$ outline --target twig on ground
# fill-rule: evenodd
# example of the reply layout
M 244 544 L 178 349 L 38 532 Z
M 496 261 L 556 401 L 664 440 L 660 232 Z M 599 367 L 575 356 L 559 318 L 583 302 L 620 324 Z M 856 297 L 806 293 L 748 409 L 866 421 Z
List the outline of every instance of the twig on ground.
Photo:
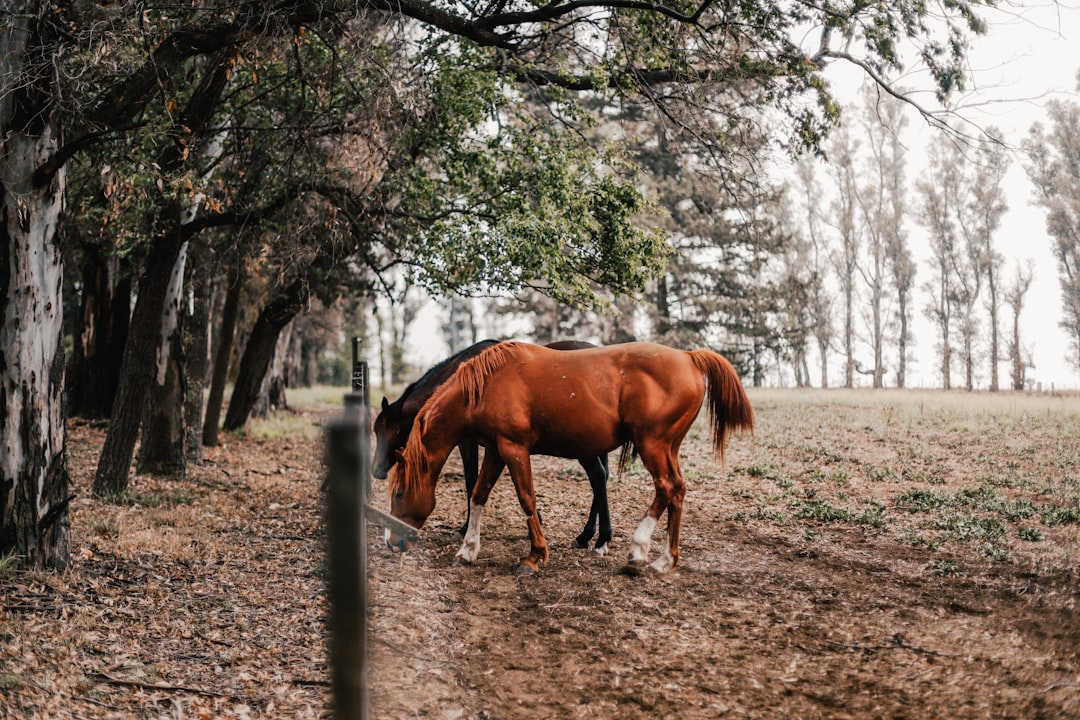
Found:
M 243 699 L 237 695 L 181 685 L 172 685 L 161 683 L 150 683 L 142 681 L 113 677 L 102 672 L 87 673 L 87 677 L 106 682 L 112 685 L 134 687 L 141 689 L 171 692 L 183 692 L 210 697 L 228 698 L 238 700 Z
M 869 651 L 903 649 L 922 654 L 944 657 L 958 657 L 959 653 L 951 653 L 925 648 L 918 646 L 912 645 L 905 640 L 901 634 L 896 634 L 891 638 L 891 642 L 886 644 L 874 645 L 866 645 L 854 643 L 844 643 L 836 641 L 826 641 L 830 645 L 852 650 Z

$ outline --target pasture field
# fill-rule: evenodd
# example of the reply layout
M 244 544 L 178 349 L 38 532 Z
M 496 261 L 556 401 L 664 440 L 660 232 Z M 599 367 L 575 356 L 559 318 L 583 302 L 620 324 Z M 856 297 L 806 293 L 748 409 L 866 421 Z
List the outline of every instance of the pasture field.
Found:
M 571 546 L 589 510 L 590 490 L 577 463 L 535 457 L 536 488 L 552 557 L 536 577 L 513 574 L 528 549 L 525 524 L 506 475 L 491 494 L 478 561 L 470 567 L 452 564 L 465 507 L 456 454 L 445 469 L 436 507 L 418 545 L 406 554 L 391 554 L 370 529 L 370 717 L 511 720 L 519 718 L 1080 718 L 1080 397 L 1019 394 L 749 389 L 758 422 L 754 435 L 731 438 L 725 468 L 711 456 L 703 422 L 683 444 L 682 468 L 689 485 L 678 569 L 673 575 L 622 575 L 629 538 L 652 498 L 651 480 L 638 462 L 609 484 L 615 538 L 605 558 Z M 103 429 L 76 422 L 69 435 L 69 461 L 76 493 L 72 533 L 74 567 L 63 573 L 20 572 L 0 563 L 0 718 L 295 718 L 327 716 L 320 481 L 323 475 L 320 425 L 338 411 L 325 403 L 292 413 L 206 454 L 208 462 L 181 481 L 137 476 L 124 503 L 103 503 L 88 495 Z

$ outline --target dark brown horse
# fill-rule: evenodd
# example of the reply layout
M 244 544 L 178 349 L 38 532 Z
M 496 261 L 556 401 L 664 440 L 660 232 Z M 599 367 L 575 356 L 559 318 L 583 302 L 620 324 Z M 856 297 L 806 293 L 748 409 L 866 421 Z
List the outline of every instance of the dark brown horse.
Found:
M 414 420 L 421 408 L 438 388 L 454 373 L 461 364 L 497 344 L 497 340 L 484 340 L 462 350 L 432 367 L 416 381 L 408 386 L 397 400 L 390 402 L 384 397 L 380 411 L 373 423 L 376 440 L 371 472 L 377 479 L 385 479 L 390 469 L 397 461 L 397 452 L 405 447 Z M 593 551 L 605 555 L 612 535 L 607 494 L 608 460 L 607 453 L 576 459 L 585 471 L 591 486 L 593 497 L 587 521 L 583 530 L 575 540 L 576 547 L 587 548 L 594 535 L 598 535 Z M 475 438 L 463 437 L 457 445 L 462 461 L 467 504 L 466 522 L 459 531 L 462 536 L 466 535 L 472 495 L 478 475 L 479 457 L 478 443 Z M 546 346 L 556 350 L 576 350 L 597 347 L 591 343 L 576 341 L 559 341 Z
M 488 448 L 472 500 L 469 526 L 457 559 L 469 563 L 477 558 L 482 507 L 504 466 L 508 466 L 528 526 L 531 549 L 520 570 L 535 572 L 548 558 L 547 544 L 537 515 L 530 454 L 545 454 L 572 458 L 603 454 L 630 443 L 654 480 L 654 500 L 632 536 L 627 568 L 637 571 L 646 565 L 653 532 L 662 513 L 667 512 L 667 546 L 651 567 L 660 572 L 671 571 L 679 561 L 679 535 L 685 487 L 679 465 L 679 447 L 707 398 L 715 453 L 722 459 L 729 430 L 753 429 L 753 411 L 737 374 L 726 358 L 710 350 L 681 351 L 650 343 L 633 343 L 561 353 L 539 346 L 516 343 L 497 344 L 460 367 L 451 379 L 438 389 L 417 415 L 415 426 L 388 483 L 392 514 L 419 529 L 435 507 L 435 484 L 448 455 L 462 437 L 475 437 Z M 404 542 L 388 531 L 386 539 L 389 546 L 404 549 Z

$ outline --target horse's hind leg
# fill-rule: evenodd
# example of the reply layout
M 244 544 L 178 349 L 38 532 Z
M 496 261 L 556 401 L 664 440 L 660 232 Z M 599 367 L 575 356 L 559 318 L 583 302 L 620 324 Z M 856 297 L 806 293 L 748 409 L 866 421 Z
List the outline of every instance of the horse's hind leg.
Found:
M 661 553 L 660 557 L 652 563 L 651 567 L 661 573 L 670 572 L 679 562 L 679 542 L 683 501 L 686 493 L 686 487 L 680 475 L 676 475 L 675 489 L 668 507 L 667 538 L 667 544 Z
M 606 555 L 612 534 L 607 493 L 607 483 L 609 475 L 607 454 L 605 454 L 591 458 L 578 460 L 588 477 L 592 491 L 592 501 L 587 522 L 582 532 L 575 540 L 576 547 L 587 548 L 597 528 L 597 522 L 599 519 L 599 534 L 593 551 L 600 555 Z
M 487 449 L 485 453 L 483 465 L 480 469 L 478 478 L 474 481 L 472 493 L 470 497 L 470 508 L 467 525 L 463 533 L 463 542 L 455 557 L 455 563 L 471 564 L 478 557 L 480 542 L 480 531 L 482 514 L 490 493 L 505 465 L 498 453 L 492 449 Z
M 651 565 L 656 571 L 667 572 L 674 568 L 678 561 L 678 540 L 682 502 L 685 492 L 685 486 L 670 448 L 649 448 L 642 443 L 638 445 L 640 457 L 654 479 L 655 494 L 652 504 L 632 536 L 627 569 L 635 572 L 646 566 L 653 532 L 661 515 L 668 510 L 668 542 L 660 557 Z

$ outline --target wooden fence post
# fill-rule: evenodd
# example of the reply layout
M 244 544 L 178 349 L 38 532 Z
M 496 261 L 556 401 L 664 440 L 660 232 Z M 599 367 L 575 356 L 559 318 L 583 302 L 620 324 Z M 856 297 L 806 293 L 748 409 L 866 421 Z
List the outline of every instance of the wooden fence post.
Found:
M 334 718 L 338 720 L 363 720 L 367 717 L 366 696 L 366 568 L 367 562 L 365 505 L 370 446 L 370 432 L 366 421 L 368 408 L 361 402 L 355 410 L 347 409 L 343 417 L 330 425 L 327 434 L 328 474 L 326 520 L 328 537 L 330 628 L 329 647 L 332 672 Z
M 329 651 L 332 676 L 334 716 L 336 720 L 366 720 L 367 552 L 367 523 L 369 519 L 413 542 L 419 536 L 414 528 L 375 508 L 369 503 L 371 438 L 369 406 L 368 366 L 358 358 L 359 338 L 353 338 L 353 391 L 345 396 L 345 410 L 342 417 L 329 425 L 327 435 L 326 521 L 328 540 Z

